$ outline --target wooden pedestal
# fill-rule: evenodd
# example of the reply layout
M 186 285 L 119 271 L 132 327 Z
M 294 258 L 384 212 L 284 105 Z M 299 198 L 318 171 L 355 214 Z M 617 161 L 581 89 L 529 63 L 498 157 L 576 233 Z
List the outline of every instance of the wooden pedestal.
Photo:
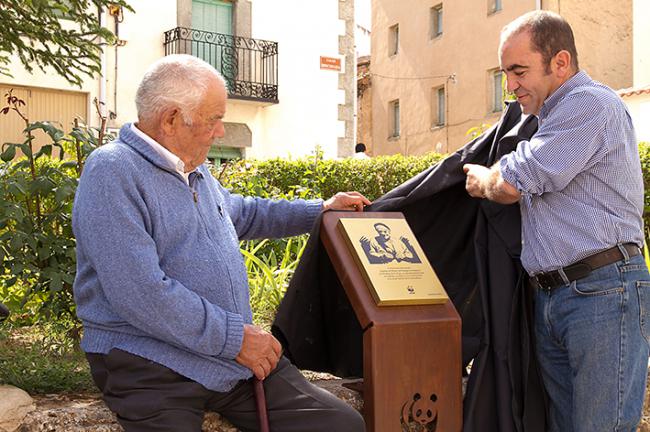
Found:
M 381 432 L 418 431 L 459 432 L 462 426 L 461 364 L 461 325 L 460 318 L 450 301 L 441 305 L 395 306 L 376 306 L 365 280 L 337 226 L 340 217 L 393 218 L 403 218 L 402 213 L 370 213 L 328 212 L 324 215 L 321 230 L 321 239 L 364 331 L 363 341 L 364 365 L 364 415 L 368 431 Z

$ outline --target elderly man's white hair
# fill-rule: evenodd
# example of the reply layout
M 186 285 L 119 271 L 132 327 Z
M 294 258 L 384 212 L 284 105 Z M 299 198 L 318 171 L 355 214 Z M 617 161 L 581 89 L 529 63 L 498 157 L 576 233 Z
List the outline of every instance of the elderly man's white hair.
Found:
M 140 121 L 149 121 L 154 119 L 165 110 L 171 107 L 179 107 L 184 121 L 188 125 L 192 124 L 191 112 L 197 108 L 207 88 L 210 77 L 216 77 L 226 86 L 225 80 L 219 72 L 206 62 L 194 56 L 182 54 L 174 54 L 162 58 L 151 65 L 146 72 L 137 90 L 135 99 L 138 117 Z

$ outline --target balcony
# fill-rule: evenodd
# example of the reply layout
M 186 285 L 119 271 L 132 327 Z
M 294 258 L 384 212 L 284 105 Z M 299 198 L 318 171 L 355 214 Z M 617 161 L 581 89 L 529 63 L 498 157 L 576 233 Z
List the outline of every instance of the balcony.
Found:
M 200 58 L 209 63 L 222 74 L 227 83 L 230 98 L 260 102 L 268 104 L 278 103 L 278 43 L 270 41 L 247 38 L 180 27 L 165 32 L 165 55 L 176 54 L 190 54 Z

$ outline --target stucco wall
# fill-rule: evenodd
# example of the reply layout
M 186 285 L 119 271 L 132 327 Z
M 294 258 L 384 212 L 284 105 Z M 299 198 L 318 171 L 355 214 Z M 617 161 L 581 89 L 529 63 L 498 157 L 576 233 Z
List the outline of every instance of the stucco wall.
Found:
M 123 23 L 119 24 L 120 38 L 126 40 L 126 45 L 117 48 L 112 47 L 107 50 L 107 108 L 116 113 L 117 117 L 108 124 L 113 127 L 120 127 L 124 122 L 134 121 L 137 117 L 137 113 L 134 100 L 137 87 L 146 70 L 150 64 L 164 56 L 164 32 L 176 28 L 176 2 L 172 0 L 165 0 L 154 2 L 143 0 L 130 1 L 136 13 L 125 12 Z M 118 73 L 115 81 L 115 50 L 117 49 Z M 115 103 L 114 94 L 115 85 L 117 85 L 117 103 Z
M 388 0 L 372 0 L 372 88 L 373 122 L 372 131 L 375 154 L 391 154 L 395 153 L 420 154 L 429 151 L 453 151 L 468 141 L 467 132 L 471 127 L 497 122 L 500 115 L 491 111 L 492 84 L 489 72 L 499 67 L 497 51 L 500 31 L 504 25 L 525 12 L 536 9 L 536 0 L 503 0 L 503 9 L 493 14 L 487 14 L 487 1 L 484 7 L 477 7 L 477 0 L 406 0 L 399 2 Z M 632 40 L 632 5 L 634 0 L 542 0 L 542 8 L 559 12 L 569 21 L 574 29 L 581 67 L 596 79 L 616 89 L 632 86 L 634 66 L 649 56 L 642 51 L 650 49 L 650 41 L 643 46 L 638 46 L 635 58 Z M 432 102 L 431 89 L 443 85 L 447 87 L 447 126 L 432 128 Z M 401 134 L 399 138 L 389 138 L 389 101 L 400 99 Z M 443 35 L 430 40 L 430 8 L 443 3 Z M 392 57 L 388 55 L 389 26 L 400 25 L 400 52 Z M 637 22 L 648 23 L 649 13 L 644 17 L 637 17 Z M 646 4 L 637 10 L 650 9 Z M 646 23 L 642 26 L 649 35 Z
M 614 2 L 607 0 L 543 0 L 542 5 L 543 9 L 549 10 L 559 13 L 569 22 L 573 29 L 581 69 L 587 72 L 592 78 L 605 84 L 615 89 L 625 88 L 633 85 L 633 43 L 632 8 L 633 0 L 618 0 Z
M 502 27 L 514 17 L 534 8 L 534 0 L 503 0 L 503 11 L 487 15 L 487 1 L 484 7 L 476 7 L 476 0 L 443 1 L 443 34 L 435 39 L 429 37 L 430 9 L 441 2 L 437 0 L 406 0 L 400 3 L 389 0 L 372 0 L 372 64 L 373 143 L 376 154 L 420 154 L 430 151 L 452 151 L 468 141 L 466 133 L 469 129 L 486 121 L 495 122 L 499 115 L 491 114 L 488 71 L 498 68 L 498 36 Z M 432 88 L 447 85 L 447 127 L 432 128 Z M 401 131 L 399 139 L 389 138 L 389 124 L 388 117 L 389 101 L 400 99 Z M 388 54 L 388 27 L 400 24 L 400 42 L 399 53 L 391 58 Z
M 650 0 L 634 0 L 633 5 L 634 19 L 633 26 L 634 44 L 633 52 L 634 62 L 634 68 L 633 87 L 642 87 L 650 84 Z M 650 124 L 650 119 L 647 120 Z
M 374 153 L 372 138 L 372 89 L 371 91 L 372 81 L 369 68 L 370 62 L 368 56 L 364 60 L 359 62 L 357 68 L 357 143 L 365 143 L 368 155 L 373 155 Z

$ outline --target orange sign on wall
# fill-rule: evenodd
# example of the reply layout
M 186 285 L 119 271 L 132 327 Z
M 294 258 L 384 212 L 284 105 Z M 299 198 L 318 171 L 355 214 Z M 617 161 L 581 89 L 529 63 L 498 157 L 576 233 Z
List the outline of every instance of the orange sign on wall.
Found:
M 328 70 L 341 71 L 341 62 L 340 58 L 336 58 L 330 57 L 320 56 L 320 68 L 324 70 Z

